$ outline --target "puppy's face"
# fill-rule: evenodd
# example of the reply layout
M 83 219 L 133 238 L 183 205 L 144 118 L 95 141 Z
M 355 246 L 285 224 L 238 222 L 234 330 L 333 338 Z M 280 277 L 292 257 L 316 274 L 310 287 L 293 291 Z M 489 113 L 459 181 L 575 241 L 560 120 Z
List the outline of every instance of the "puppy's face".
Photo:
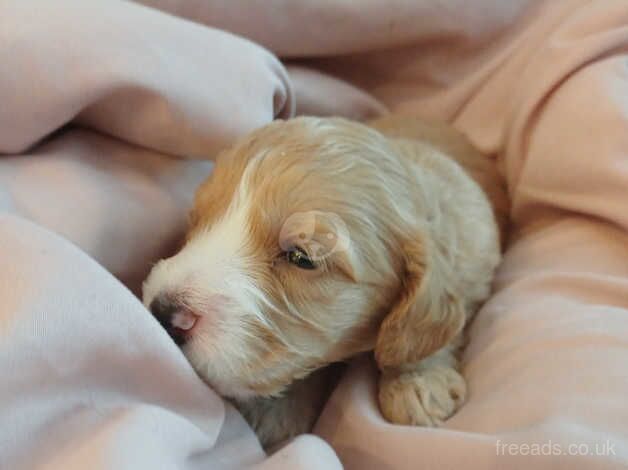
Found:
M 280 393 L 287 385 L 316 368 L 374 347 L 378 328 L 400 290 L 402 263 L 401 246 L 412 212 L 410 206 L 400 201 L 409 201 L 410 181 L 406 171 L 383 136 L 364 126 L 342 120 L 303 118 L 276 122 L 247 137 L 218 158 L 213 174 L 198 190 L 186 244 L 178 254 L 157 264 L 144 285 L 144 301 L 180 345 L 198 373 L 222 395 L 239 398 Z

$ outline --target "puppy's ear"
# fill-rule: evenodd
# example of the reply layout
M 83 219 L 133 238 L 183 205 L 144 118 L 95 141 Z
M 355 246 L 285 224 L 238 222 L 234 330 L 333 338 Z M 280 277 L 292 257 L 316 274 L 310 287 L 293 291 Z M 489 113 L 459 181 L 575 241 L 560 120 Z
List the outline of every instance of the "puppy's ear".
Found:
M 444 255 L 429 241 L 429 236 L 422 239 L 410 241 L 403 245 L 404 255 L 401 293 L 391 311 L 381 324 L 376 343 L 375 356 L 379 368 L 396 367 L 421 360 L 449 343 L 463 328 L 465 321 L 465 310 L 459 296 L 454 292 L 452 268 Z

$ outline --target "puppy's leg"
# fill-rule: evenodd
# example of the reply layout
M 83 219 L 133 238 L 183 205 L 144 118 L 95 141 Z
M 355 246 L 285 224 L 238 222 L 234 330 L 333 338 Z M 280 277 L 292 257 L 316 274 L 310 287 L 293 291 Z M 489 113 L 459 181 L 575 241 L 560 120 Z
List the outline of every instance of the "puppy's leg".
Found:
M 393 370 L 386 370 L 382 372 L 379 383 L 379 402 L 384 417 L 392 423 L 409 425 L 430 426 L 439 426 L 459 408 L 465 400 L 466 392 L 466 384 L 464 379 L 457 370 L 458 361 L 455 355 L 456 349 L 452 344 L 441 349 L 417 363 L 413 364 L 408 364 Z
M 250 425 L 255 431 L 263 447 L 267 451 L 286 440 L 301 434 L 310 432 L 319 416 L 321 411 L 336 383 L 343 368 L 341 364 L 333 364 L 314 372 L 307 377 L 294 383 L 279 397 L 268 398 L 262 397 L 234 403 Z

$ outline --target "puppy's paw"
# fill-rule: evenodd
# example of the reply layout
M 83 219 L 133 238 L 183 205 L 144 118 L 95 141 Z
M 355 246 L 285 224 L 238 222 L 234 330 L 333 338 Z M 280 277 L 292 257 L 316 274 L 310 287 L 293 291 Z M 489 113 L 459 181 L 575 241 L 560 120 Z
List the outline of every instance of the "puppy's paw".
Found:
M 466 392 L 466 383 L 463 377 L 453 367 L 439 366 L 425 368 L 419 367 L 415 370 L 406 371 L 384 372 L 380 378 L 379 387 L 379 401 L 382 413 L 387 420 L 396 424 L 423 426 L 439 426 L 457 410 L 465 400 Z

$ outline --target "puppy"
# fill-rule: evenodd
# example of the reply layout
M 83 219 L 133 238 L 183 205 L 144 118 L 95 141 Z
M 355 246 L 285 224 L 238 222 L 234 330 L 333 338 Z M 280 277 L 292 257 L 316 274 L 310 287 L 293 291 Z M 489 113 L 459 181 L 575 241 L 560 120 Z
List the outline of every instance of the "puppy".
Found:
M 199 375 L 219 393 L 232 400 L 255 429 L 263 445 L 268 448 L 289 437 L 311 429 L 330 390 L 330 365 L 371 350 L 380 369 L 379 402 L 383 416 L 394 424 L 438 426 L 460 406 L 466 395 L 465 381 L 457 369 L 456 350 L 460 347 L 463 328 L 489 293 L 494 270 L 500 260 L 499 221 L 506 223 L 507 209 L 506 195 L 491 161 L 475 151 L 458 133 L 444 126 L 426 124 L 410 118 L 391 117 L 366 125 L 337 118 L 304 117 L 286 121 L 275 121 L 237 142 L 218 157 L 213 173 L 197 192 L 186 243 L 179 253 L 156 264 L 144 285 L 144 303 L 179 345 Z

